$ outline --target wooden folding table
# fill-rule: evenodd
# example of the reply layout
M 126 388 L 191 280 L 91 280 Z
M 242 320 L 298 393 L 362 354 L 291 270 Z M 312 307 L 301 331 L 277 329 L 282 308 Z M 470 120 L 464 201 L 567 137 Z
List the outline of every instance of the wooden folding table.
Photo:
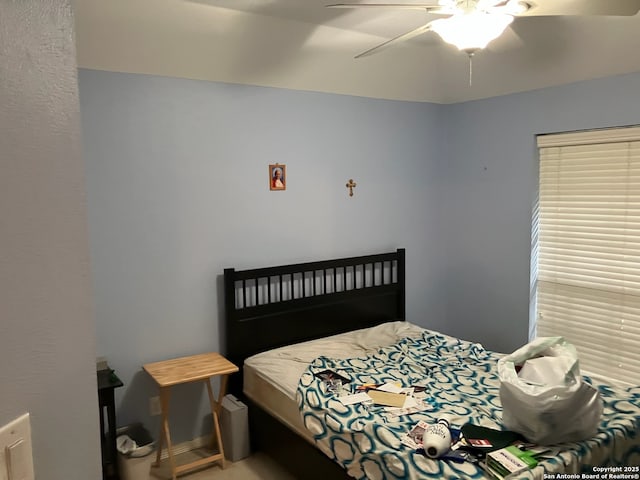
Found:
M 156 460 L 156 466 L 159 465 L 164 441 L 167 447 L 170 466 L 173 480 L 180 474 L 197 467 L 217 462 L 225 469 L 225 459 L 219 423 L 219 417 L 222 400 L 225 394 L 229 375 L 238 371 L 238 367 L 218 353 L 207 353 L 145 364 L 143 368 L 159 386 L 162 415 L 161 428 Z M 213 419 L 213 428 L 211 443 L 212 450 L 217 441 L 218 452 L 204 458 L 182 465 L 177 465 L 173 454 L 168 419 L 169 414 L 170 388 L 175 385 L 192 382 L 204 382 L 207 388 Z M 217 401 L 214 396 L 210 379 L 220 375 L 220 388 Z

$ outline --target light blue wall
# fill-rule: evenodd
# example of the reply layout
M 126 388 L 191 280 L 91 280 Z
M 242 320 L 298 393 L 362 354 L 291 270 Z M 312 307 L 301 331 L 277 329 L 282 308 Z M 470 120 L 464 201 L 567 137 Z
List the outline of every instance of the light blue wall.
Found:
M 104 72 L 81 70 L 79 74 L 81 110 L 87 175 L 92 264 L 95 293 L 98 355 L 105 355 L 127 386 L 117 391 L 119 425 L 140 419 L 155 432 L 158 418 L 148 418 L 148 397 L 157 393 L 141 367 L 146 362 L 220 349 L 221 289 L 220 275 L 225 267 L 247 268 L 407 248 L 407 318 L 425 326 L 443 323 L 444 307 L 441 212 L 442 106 Z M 200 387 L 176 388 L 173 424 L 175 441 L 190 439 L 206 430 L 206 402 Z M 268 163 L 287 164 L 287 191 L 268 191 Z M 348 197 L 345 183 L 352 177 L 357 183 L 354 197 Z
M 446 241 L 446 316 L 441 329 L 451 334 L 481 342 L 488 348 L 509 352 L 527 341 L 529 308 L 531 213 L 537 194 L 538 166 L 535 134 L 636 124 L 640 124 L 640 73 L 638 73 L 449 106 L 444 113 L 447 146 L 445 175 L 441 179 L 445 221 L 442 225 Z
M 418 324 L 481 343 L 491 349 L 509 352 L 528 340 L 531 213 L 538 187 L 535 134 L 640 123 L 640 73 L 455 105 L 441 106 L 83 70 L 79 71 L 81 110 L 87 167 L 91 248 L 96 305 L 98 354 L 106 355 L 127 385 L 118 392 L 120 424 L 140 419 L 155 430 L 157 418 L 147 418 L 147 400 L 156 391 L 141 369 L 142 363 L 219 348 L 220 275 L 224 267 L 252 267 L 367 253 L 406 247 L 408 258 L 407 318 Z M 200 389 L 184 387 L 173 394 L 177 409 L 186 409 L 174 422 L 174 437 L 180 442 L 207 431 L 205 399 Z M 289 183 L 285 192 L 268 191 L 267 164 L 286 163 Z M 353 199 L 348 197 L 344 185 L 350 177 L 358 183 Z M 188 402 L 200 404 L 195 411 Z

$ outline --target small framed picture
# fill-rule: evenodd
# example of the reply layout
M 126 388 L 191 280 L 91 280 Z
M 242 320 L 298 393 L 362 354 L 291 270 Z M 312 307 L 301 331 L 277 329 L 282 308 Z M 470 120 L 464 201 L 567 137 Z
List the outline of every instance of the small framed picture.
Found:
M 269 180 L 270 190 L 286 190 L 286 165 L 276 163 L 269 165 Z

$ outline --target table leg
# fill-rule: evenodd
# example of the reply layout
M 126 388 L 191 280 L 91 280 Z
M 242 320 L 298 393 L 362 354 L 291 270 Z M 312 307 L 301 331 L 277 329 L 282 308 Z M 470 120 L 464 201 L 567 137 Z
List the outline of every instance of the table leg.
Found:
M 212 413 L 214 432 L 212 432 L 211 447 L 212 450 L 217 442 L 219 452 L 221 456 L 220 461 L 222 470 L 226 467 L 223 444 L 220 429 L 218 415 L 221 408 L 221 403 L 224 396 L 224 390 L 226 387 L 226 381 L 227 375 L 222 375 L 218 401 L 215 399 L 211 385 L 210 379 L 206 380 L 207 389 Z
M 226 394 L 227 387 L 228 375 L 222 375 L 220 381 L 220 387 L 219 396 L 217 404 L 216 412 L 219 416 L 221 411 L 223 398 Z
M 155 468 L 160 466 L 161 454 L 163 446 L 164 434 L 165 436 L 164 427 L 164 420 L 163 422 L 161 418 L 160 426 L 160 430 L 159 434 L 157 447 L 156 460 L 154 464 Z
M 175 459 L 173 455 L 169 424 L 168 419 L 169 415 L 170 393 L 170 387 L 160 388 L 160 397 L 162 413 L 162 432 L 164 435 L 164 440 L 166 443 L 171 471 L 173 480 L 177 480 Z M 159 449 L 157 459 L 159 462 L 160 451 Z

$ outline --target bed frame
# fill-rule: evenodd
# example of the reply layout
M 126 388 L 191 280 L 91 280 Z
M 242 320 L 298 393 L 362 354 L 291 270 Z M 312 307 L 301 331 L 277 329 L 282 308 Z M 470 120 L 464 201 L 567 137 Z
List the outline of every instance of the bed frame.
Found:
M 282 346 L 372 326 L 387 322 L 405 319 L 405 249 L 399 249 L 394 252 L 240 271 L 230 268 L 224 270 L 226 358 L 241 367 L 245 359 L 254 354 Z M 263 451 L 273 457 L 296 477 L 306 479 L 349 478 L 343 469 L 310 444 L 243 395 L 242 390 L 242 373 L 231 376 L 228 390 L 248 404 L 252 449 Z

